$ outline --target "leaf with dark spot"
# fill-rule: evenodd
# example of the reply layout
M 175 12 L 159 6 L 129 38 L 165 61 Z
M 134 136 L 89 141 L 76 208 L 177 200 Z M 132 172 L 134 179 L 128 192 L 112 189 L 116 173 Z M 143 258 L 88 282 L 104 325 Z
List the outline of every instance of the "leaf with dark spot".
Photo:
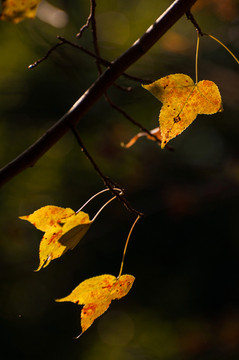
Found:
M 161 148 L 164 148 L 168 141 L 180 134 L 194 121 L 198 114 L 213 114 L 223 110 L 221 97 L 217 86 L 214 82 L 207 80 L 203 80 L 195 84 L 191 78 L 184 74 L 171 74 L 148 85 L 143 85 L 143 87 L 149 91 L 159 100 L 163 103 L 159 117 L 159 125 L 162 138 Z
M 112 300 L 119 299 L 127 295 L 132 286 L 135 279 L 133 275 L 122 275 L 118 278 L 112 275 L 107 274 L 94 277 L 86 280 L 81 283 L 67 296 L 61 299 L 55 300 L 58 302 L 65 302 L 69 301 L 80 305 L 84 305 L 81 312 L 81 321 L 82 333 L 88 329 L 96 319 L 100 316 L 107 310 L 110 305 Z

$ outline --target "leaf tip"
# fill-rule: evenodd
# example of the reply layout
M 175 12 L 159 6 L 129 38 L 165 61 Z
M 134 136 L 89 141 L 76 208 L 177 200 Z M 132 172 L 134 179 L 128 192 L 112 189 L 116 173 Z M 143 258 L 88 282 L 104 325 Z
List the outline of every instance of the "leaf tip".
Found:
M 167 141 L 165 140 L 164 139 L 161 143 L 161 149 L 164 149 L 167 144 Z
M 75 302 L 70 299 L 69 296 L 68 294 L 68 296 L 61 298 L 53 300 L 56 302 L 71 302 L 71 301 L 77 304 L 78 304 L 78 301 Z
M 38 268 L 33 271 L 36 272 L 37 272 L 41 270 L 42 266 L 42 264 L 39 264 Z
M 84 331 L 83 330 L 80 334 L 73 338 L 75 340 L 79 339 L 82 335 Z
M 141 86 L 147 90 L 148 90 L 148 86 L 150 85 L 145 84 L 141 84 Z
M 53 301 L 58 302 L 63 302 L 62 298 L 60 299 L 56 299 Z
M 29 216 L 30 215 L 25 215 L 27 216 L 19 216 L 18 218 L 22 220 L 28 220 Z

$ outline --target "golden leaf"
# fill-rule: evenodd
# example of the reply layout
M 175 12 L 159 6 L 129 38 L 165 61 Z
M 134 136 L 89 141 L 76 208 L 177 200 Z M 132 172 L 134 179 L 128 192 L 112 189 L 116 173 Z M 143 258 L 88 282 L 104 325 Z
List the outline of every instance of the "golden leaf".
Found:
M 217 86 L 214 82 L 207 80 L 203 80 L 195 84 L 191 78 L 184 74 L 171 74 L 148 85 L 141 85 L 146 89 L 152 93 L 155 97 L 163 103 L 160 113 L 159 118 L 160 131 L 162 138 L 161 148 L 164 148 L 168 141 L 180 134 L 192 123 L 198 114 L 213 114 L 223 110 L 221 97 Z
M 21 21 L 25 18 L 34 18 L 36 14 L 37 7 L 41 0 L 2 0 L 2 12 L 0 16 L 0 20 L 6 20 L 14 22 L 12 23 L 17 23 Z
M 119 299 L 127 295 L 132 286 L 135 279 L 133 275 L 122 275 L 118 278 L 112 275 L 107 274 L 94 277 L 86 280 L 81 283 L 67 296 L 63 298 L 55 300 L 58 302 L 64 302 L 68 301 L 73 302 L 80 305 L 84 305 L 81 312 L 81 323 L 82 333 L 86 331 L 98 317 L 102 315 L 108 308 L 112 300 Z
M 63 208 L 55 206 L 46 206 L 37 210 L 32 214 L 25 216 L 21 216 L 20 219 L 26 220 L 33 224 L 38 229 L 45 232 L 40 244 L 39 253 L 40 262 L 37 271 L 46 266 L 53 260 L 63 255 L 66 251 L 75 247 L 88 230 L 92 222 L 89 218 L 88 214 L 81 211 L 76 214 L 71 208 Z

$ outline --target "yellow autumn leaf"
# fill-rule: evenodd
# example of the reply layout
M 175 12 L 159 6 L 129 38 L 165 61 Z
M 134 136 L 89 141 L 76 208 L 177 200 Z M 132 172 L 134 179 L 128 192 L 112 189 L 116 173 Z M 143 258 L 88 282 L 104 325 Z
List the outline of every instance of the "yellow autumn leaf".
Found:
M 223 110 L 221 97 L 217 86 L 214 82 L 207 80 L 203 80 L 195 84 L 189 76 L 184 74 L 171 74 L 148 85 L 141 85 L 146 89 L 152 93 L 155 97 L 163 103 L 159 117 L 159 123 L 162 140 L 161 147 L 164 148 L 168 141 L 180 134 L 194 121 L 198 114 L 213 114 Z
M 82 333 L 86 331 L 98 317 L 102 315 L 108 308 L 112 300 L 119 299 L 127 295 L 132 286 L 135 279 L 133 275 L 122 275 L 118 278 L 114 277 L 116 276 L 106 274 L 94 277 L 86 280 L 81 283 L 67 296 L 63 298 L 54 301 L 61 302 L 67 302 L 69 301 L 80 305 L 84 305 L 81 312 L 81 323 Z
M 63 255 L 66 251 L 75 247 L 88 230 L 92 222 L 89 218 L 88 214 L 81 211 L 76 214 L 71 208 L 63 208 L 55 206 L 50 206 L 48 205 L 37 210 L 32 214 L 25 216 L 21 216 L 20 219 L 26 220 L 33 224 L 38 229 L 45 232 L 40 244 L 39 253 L 40 263 L 36 271 L 40 270 L 42 267 L 46 267 L 51 261 Z
M 38 4 L 42 1 L 40 0 L 2 0 L 2 12 L 0 16 L 0 20 L 6 20 L 14 22 L 12 23 L 17 23 L 21 21 L 25 18 L 34 18 L 36 14 Z

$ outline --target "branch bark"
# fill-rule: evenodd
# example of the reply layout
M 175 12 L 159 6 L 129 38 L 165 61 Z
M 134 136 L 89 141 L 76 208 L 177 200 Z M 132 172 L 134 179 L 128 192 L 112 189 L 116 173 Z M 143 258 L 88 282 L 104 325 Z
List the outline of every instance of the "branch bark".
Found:
M 148 29 L 131 47 L 115 60 L 109 68 L 107 68 L 76 102 L 66 114 L 60 119 L 33 144 L 17 157 L 0 170 L 0 187 L 21 172 L 27 168 L 32 166 L 59 140 L 63 137 L 66 132 L 70 130 L 71 126 L 76 125 L 80 120 L 92 107 L 96 102 L 116 80 L 127 69 L 145 54 L 182 16 L 191 9 L 192 5 L 198 0 L 175 0 L 172 4 Z

